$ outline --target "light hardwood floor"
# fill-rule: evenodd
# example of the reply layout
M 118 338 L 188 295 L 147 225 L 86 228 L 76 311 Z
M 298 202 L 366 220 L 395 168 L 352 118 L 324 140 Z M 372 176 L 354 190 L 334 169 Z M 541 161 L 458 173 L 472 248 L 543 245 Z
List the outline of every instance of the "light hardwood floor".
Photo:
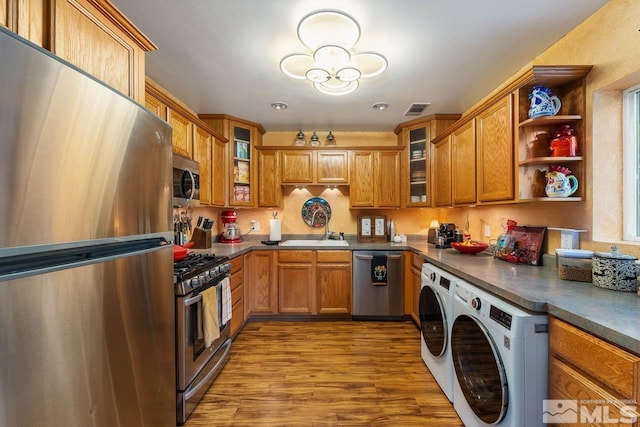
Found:
M 344 321 L 295 322 L 249 322 L 233 343 L 230 360 L 187 422 L 186 427 L 211 426 L 462 426 L 460 420 L 421 359 L 419 331 L 411 322 Z

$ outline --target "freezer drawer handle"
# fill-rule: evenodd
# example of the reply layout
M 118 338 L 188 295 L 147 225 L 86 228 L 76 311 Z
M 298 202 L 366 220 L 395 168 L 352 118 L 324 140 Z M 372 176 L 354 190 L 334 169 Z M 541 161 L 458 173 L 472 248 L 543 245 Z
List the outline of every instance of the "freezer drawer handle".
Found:
M 366 260 L 372 260 L 373 258 L 373 256 L 369 255 L 358 255 L 357 253 L 356 258 Z M 395 260 L 400 259 L 401 255 L 390 255 L 386 257 L 388 258 L 387 259 Z

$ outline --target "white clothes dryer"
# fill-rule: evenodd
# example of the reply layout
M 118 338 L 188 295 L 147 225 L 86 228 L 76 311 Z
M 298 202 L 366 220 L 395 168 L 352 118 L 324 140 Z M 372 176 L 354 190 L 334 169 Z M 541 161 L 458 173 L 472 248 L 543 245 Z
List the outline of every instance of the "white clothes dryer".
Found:
M 421 336 L 421 355 L 425 363 L 449 401 L 453 403 L 453 368 L 450 347 L 450 335 L 452 324 L 453 312 L 452 299 L 455 277 L 443 270 L 429 263 L 423 263 L 421 278 L 421 289 L 419 301 L 419 309 Z
M 455 376 L 454 383 L 454 407 L 466 427 L 478 426 L 521 427 L 542 426 L 543 402 L 547 395 L 548 355 L 548 315 L 532 314 L 466 282 L 457 279 L 454 286 L 453 299 L 454 320 L 451 333 L 451 350 Z

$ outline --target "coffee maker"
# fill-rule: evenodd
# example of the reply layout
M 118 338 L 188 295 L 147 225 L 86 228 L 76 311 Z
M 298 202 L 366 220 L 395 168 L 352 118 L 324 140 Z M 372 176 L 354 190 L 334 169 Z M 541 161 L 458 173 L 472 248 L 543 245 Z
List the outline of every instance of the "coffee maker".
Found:
M 239 227 L 236 222 L 237 220 L 237 212 L 233 210 L 230 210 L 221 212 L 221 219 L 223 230 L 219 240 L 222 243 L 238 243 L 242 241 Z
M 455 233 L 456 227 L 454 223 L 441 223 L 437 232 L 435 244 L 436 244 L 436 248 L 450 248 L 452 243 L 455 239 Z

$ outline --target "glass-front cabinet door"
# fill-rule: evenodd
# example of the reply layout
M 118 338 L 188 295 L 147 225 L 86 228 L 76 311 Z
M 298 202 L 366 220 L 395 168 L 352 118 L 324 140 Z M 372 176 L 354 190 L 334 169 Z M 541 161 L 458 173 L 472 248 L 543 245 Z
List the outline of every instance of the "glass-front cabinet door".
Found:
M 232 185 L 230 197 L 230 205 L 235 206 L 253 206 L 252 184 L 253 180 L 252 161 L 252 133 L 250 128 L 240 126 L 233 124 L 231 126 L 233 140 L 232 141 L 233 156 L 232 165 Z
M 430 191 L 429 160 L 429 155 L 428 151 L 430 147 L 429 139 L 427 134 L 429 130 L 425 125 L 424 126 L 409 130 L 409 148 L 408 152 L 409 160 L 409 199 L 407 202 L 407 206 L 425 205 L 429 205 L 431 196 Z

